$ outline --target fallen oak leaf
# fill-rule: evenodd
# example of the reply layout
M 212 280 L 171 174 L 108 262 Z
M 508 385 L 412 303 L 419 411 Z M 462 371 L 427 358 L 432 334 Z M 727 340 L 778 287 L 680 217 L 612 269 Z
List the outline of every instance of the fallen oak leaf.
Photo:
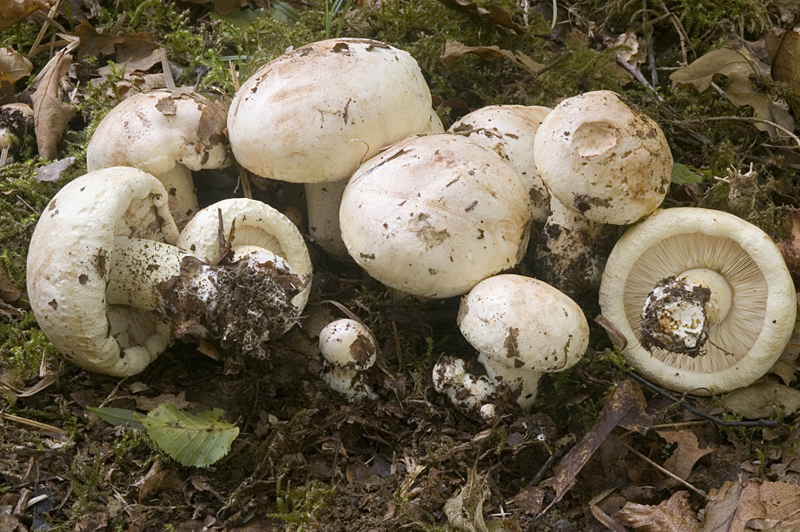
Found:
M 707 90 L 715 78 L 722 75 L 727 77 L 729 81 L 724 96 L 736 106 L 748 105 L 753 108 L 755 117 L 775 123 L 790 131 L 794 131 L 794 121 L 790 114 L 771 100 L 763 89 L 754 88 L 751 77 L 758 77 L 758 72 L 745 55 L 730 48 L 717 48 L 702 56 L 689 65 L 677 70 L 670 75 L 670 80 L 681 85 L 693 85 L 699 93 Z M 773 138 L 780 136 L 778 130 L 772 125 L 755 121 L 755 128 L 768 133 Z
M 624 380 L 618 384 L 614 391 L 606 399 L 604 405 L 594 425 L 579 443 L 574 446 L 564 457 L 554 469 L 553 481 L 549 484 L 556 492 L 555 497 L 542 513 L 546 512 L 555 504 L 560 501 L 576 482 L 577 475 L 606 438 L 616 426 L 622 423 L 629 424 L 637 430 L 642 430 L 642 420 L 647 418 L 645 413 L 646 403 L 640 386 L 632 380 Z M 633 418 L 637 422 L 630 422 Z
M 494 24 L 512 30 L 521 35 L 529 34 L 526 28 L 516 23 L 511 12 L 501 6 L 494 4 L 490 4 L 480 8 L 477 3 L 467 0 L 438 0 L 444 5 L 449 8 L 459 11 L 465 12 L 474 18 Z
M 36 90 L 31 97 L 33 104 L 36 137 L 39 154 L 46 159 L 55 159 L 57 155 L 57 146 L 69 122 L 76 110 L 72 105 L 62 102 L 59 96 L 59 86 L 61 78 L 66 75 L 72 60 L 72 56 L 61 50 L 47 65 Z
M 702 525 L 693 512 L 688 501 L 689 494 L 686 490 L 674 493 L 668 500 L 661 502 L 658 506 L 646 505 L 628 502 L 616 515 L 620 520 L 633 527 L 638 531 L 647 532 L 698 532 L 702 531 Z
M 536 74 L 545 67 L 521 52 L 513 52 L 502 49 L 495 45 L 489 46 L 467 46 L 457 41 L 452 41 L 448 40 L 445 44 L 444 50 L 442 54 L 442 60 L 447 67 L 456 60 L 466 54 L 472 54 L 485 59 L 496 59 L 504 57 L 511 61 L 516 66 L 525 70 L 530 74 Z
M 663 467 L 671 472 L 681 479 L 686 480 L 689 476 L 696 462 L 702 457 L 713 452 L 713 449 L 707 448 L 700 448 L 697 437 L 693 432 L 685 430 L 674 431 L 663 430 L 657 431 L 660 436 L 668 442 L 677 446 L 675 450 L 669 458 L 664 462 Z
M 724 407 L 738 415 L 750 419 L 769 418 L 781 412 L 787 416 L 800 410 L 800 391 L 780 383 L 768 382 L 766 383 L 759 383 L 735 390 L 721 397 L 721 402 Z

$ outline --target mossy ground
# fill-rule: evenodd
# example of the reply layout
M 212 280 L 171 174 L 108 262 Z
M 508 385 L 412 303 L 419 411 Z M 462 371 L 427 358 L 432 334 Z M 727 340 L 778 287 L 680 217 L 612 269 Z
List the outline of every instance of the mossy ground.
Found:
M 29 529 L 40 518 L 54 530 L 196 530 L 205 522 L 211 529 L 276 530 L 447 530 L 443 504 L 468 483 L 479 484 L 490 530 L 548 530 L 599 529 L 588 513 L 587 503 L 603 486 L 652 484 L 661 478 L 632 459 L 592 460 L 567 498 L 540 519 L 521 495 L 552 452 L 559 454 L 592 426 L 609 388 L 625 377 L 626 368 L 600 328 L 593 326 L 591 354 L 573 370 L 544 380 L 534 415 L 526 415 L 509 404 L 500 419 L 488 425 L 458 413 L 431 385 L 430 368 L 440 355 L 474 356 L 455 326 L 458 299 L 427 303 L 399 298 L 351 266 L 338 265 L 312 246 L 316 276 L 309 313 L 323 319 L 339 313 L 323 301 L 336 300 L 355 312 L 372 330 L 381 344 L 382 358 L 372 377 L 380 401 L 351 406 L 327 390 L 319 377 L 321 360 L 308 329 L 298 328 L 271 346 L 267 361 L 246 360 L 241 367 L 226 368 L 188 344 L 176 344 L 141 375 L 123 381 L 87 373 L 65 362 L 37 327 L 23 296 L 10 303 L 19 313 L 0 317 L 0 379 L 19 390 L 38 382 L 41 363 L 58 380 L 37 394 L 17 397 L 10 387 L 0 401 L 0 411 L 49 424 L 66 432 L 55 434 L 5 419 L 0 422 L 0 505 L 15 505 L 23 488 L 50 495 L 51 510 L 25 512 L 18 520 Z M 770 139 L 750 122 L 707 118 L 752 116 L 749 107 L 738 108 L 712 91 L 700 94 L 692 87 L 671 87 L 667 74 L 687 56 L 689 61 L 726 42 L 731 33 L 756 41 L 773 25 L 786 25 L 776 2 L 746 0 L 631 0 L 558 2 L 558 25 L 551 29 L 551 2 L 532 3 L 527 11 L 507 1 L 503 6 L 519 24 L 527 20 L 527 35 L 513 32 L 464 2 L 464 8 L 431 0 L 388 0 L 360 5 L 326 25 L 324 4 L 289 8 L 293 21 L 262 8 L 219 17 L 209 5 L 120 0 L 106 3 L 89 20 L 95 28 L 124 35 L 147 31 L 167 50 L 179 85 L 199 84 L 200 90 L 227 104 L 235 91 L 228 61 L 234 60 L 242 81 L 263 64 L 292 48 L 334 34 L 383 40 L 408 50 L 419 61 L 446 127 L 469 110 L 492 104 L 554 105 L 562 98 L 590 90 L 613 89 L 658 121 L 667 135 L 675 160 L 695 170 L 700 182 L 674 183 L 666 205 L 693 205 L 727 209 L 728 186 L 714 179 L 754 162 L 759 175 L 748 218 L 775 236 L 784 212 L 797 206 L 797 151 L 787 142 Z M 33 171 L 49 161 L 38 160 L 31 136 L 12 152 L 13 163 L 0 168 L 0 258 L 10 281 L 24 292 L 26 248 L 39 215 L 60 186 L 85 172 L 85 147 L 96 124 L 116 102 L 114 76 L 97 88 L 87 82 L 107 58 L 78 58 L 79 109 L 59 149 L 77 160 L 56 182 L 38 182 Z M 148 399 L 187 400 L 189 409 L 220 407 L 242 430 L 229 456 L 204 471 L 182 467 L 154 449 L 140 432 L 108 426 L 85 408 L 100 405 L 147 410 Z M 607 37 L 633 28 L 651 50 L 658 77 L 654 92 L 618 71 Z M 503 58 L 491 60 L 468 54 L 445 66 L 441 53 L 448 40 L 471 46 L 494 46 L 522 54 L 549 68 L 533 74 Z M 778 443 L 756 444 L 764 438 L 759 429 L 720 432 L 708 425 L 708 443 L 732 448 L 738 460 L 759 459 Z M 0 45 L 27 52 L 42 24 L 23 20 L 0 35 Z M 735 467 L 734 460 L 719 458 L 703 462 L 698 479 L 706 490 Z M 796 112 L 800 101 L 797 87 L 762 80 L 768 93 L 781 98 Z M 684 421 L 687 414 L 673 405 L 654 401 L 663 424 Z M 654 435 L 635 440 L 643 447 L 670 454 Z M 57 16 L 68 33 L 79 25 L 75 12 Z M 33 57 L 34 77 L 48 60 L 46 52 Z M 778 442 L 790 432 L 788 424 L 770 441 Z M 234 194 L 232 187 L 209 195 Z

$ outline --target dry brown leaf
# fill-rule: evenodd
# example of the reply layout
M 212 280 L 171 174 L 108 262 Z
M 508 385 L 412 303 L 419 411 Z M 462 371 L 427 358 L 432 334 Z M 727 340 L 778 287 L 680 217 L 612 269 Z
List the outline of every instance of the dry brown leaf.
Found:
M 726 481 L 719 490 L 712 490 L 709 494 L 710 501 L 705 509 L 705 521 L 704 532 L 744 532 L 749 520 L 766 517 L 766 510 L 759 496 L 758 489 L 752 489 L 756 485 L 743 481 L 741 477 L 736 481 Z
M 32 13 L 41 9 L 50 9 L 56 0 L 0 0 L 0 30 L 3 30 L 15 24 Z
M 62 102 L 59 93 L 60 80 L 66 75 L 73 56 L 61 51 L 48 64 L 48 69 L 44 74 L 31 98 L 33 103 L 35 126 L 39 155 L 48 159 L 55 159 L 58 153 L 57 146 L 70 120 L 75 112 L 75 108 L 69 104 Z
M 785 33 L 773 60 L 771 75 L 775 81 L 797 84 L 800 80 L 800 28 L 796 27 Z
M 646 418 L 644 412 L 646 404 L 641 388 L 635 381 L 625 380 L 618 384 L 614 391 L 606 399 L 604 405 L 594 425 L 579 443 L 569 451 L 554 469 L 553 479 L 550 485 L 557 491 L 555 497 L 545 510 L 546 511 L 563 498 L 563 497 L 575 483 L 577 475 L 615 427 L 625 420 L 631 410 L 639 410 L 638 419 Z
M 716 77 L 723 75 L 730 80 L 724 94 L 736 106 L 748 105 L 752 107 L 756 117 L 776 123 L 790 131 L 794 131 L 794 120 L 787 111 L 773 102 L 763 89 L 754 88 L 750 76 L 758 76 L 757 70 L 744 54 L 729 48 L 718 48 L 704 55 L 689 65 L 673 72 L 669 77 L 673 82 L 683 85 L 693 85 L 700 93 L 709 88 Z M 773 138 L 781 135 L 777 129 L 769 124 L 755 123 L 755 127 L 770 134 Z
M 12 82 L 15 82 L 31 73 L 33 68 L 31 62 L 24 56 L 10 47 L 0 48 L 0 80 L 4 76 L 8 76 Z
M 502 49 L 495 45 L 489 46 L 468 46 L 456 41 L 447 41 L 442 55 L 442 60 L 447 67 L 456 60 L 466 54 L 473 54 L 485 59 L 497 59 L 503 57 L 507 58 L 514 64 L 532 74 L 538 73 L 544 66 L 521 52 L 513 52 Z
M 760 498 L 766 510 L 766 517 L 751 519 L 748 523 L 748 527 L 758 530 L 771 530 L 777 532 L 795 532 L 800 529 L 800 487 L 795 484 L 786 482 L 765 482 L 761 485 L 749 484 L 748 486 L 758 487 Z
M 685 481 L 690 474 L 697 460 L 713 451 L 713 449 L 704 449 L 699 447 L 697 437 L 693 432 L 685 430 L 675 431 L 668 431 L 664 430 L 657 433 L 668 442 L 678 446 L 670 457 L 664 462 L 663 467 Z
M 474 470 L 469 470 L 466 482 L 460 492 L 445 502 L 443 510 L 451 527 L 466 532 L 489 532 L 483 517 L 483 505 L 489 496 L 488 482 L 486 476 L 479 474 Z
M 787 345 L 779 358 L 770 370 L 769 373 L 777 375 L 782 380 L 784 384 L 789 385 L 795 380 L 798 367 L 797 360 L 800 355 L 800 318 L 796 325 L 793 333 Z M 800 239 L 796 242 L 800 243 Z
M 777 383 L 759 383 L 735 390 L 723 396 L 721 402 L 723 406 L 736 414 L 749 419 L 767 418 L 773 416 L 779 412 L 786 414 L 792 414 L 800 410 L 800 391 L 785 385 Z
M 647 532 L 701 532 L 702 524 L 697 519 L 688 502 L 689 493 L 685 491 L 680 491 L 675 493 L 666 501 L 661 502 L 658 506 L 645 505 L 629 502 L 617 514 L 618 518 L 638 531 Z

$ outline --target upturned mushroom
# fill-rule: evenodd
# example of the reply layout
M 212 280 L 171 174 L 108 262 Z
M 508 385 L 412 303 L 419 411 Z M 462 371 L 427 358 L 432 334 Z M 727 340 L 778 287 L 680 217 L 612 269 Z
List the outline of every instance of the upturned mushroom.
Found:
M 377 399 L 376 395 L 367 381 L 363 372 L 373 366 L 377 357 L 377 343 L 368 328 L 358 321 L 351 319 L 340 319 L 330 323 L 319 334 L 319 345 L 320 351 L 326 362 L 323 372 L 323 378 L 330 388 L 346 396 L 349 401 L 356 402 L 368 399 Z
M 731 214 L 699 208 L 675 208 L 657 212 L 627 231 L 611 252 L 603 274 L 600 295 L 602 314 L 623 336 L 627 344 L 620 347 L 631 365 L 652 381 L 672 390 L 701 395 L 724 393 L 750 384 L 770 370 L 788 342 L 795 324 L 797 301 L 791 277 L 776 244 L 762 230 Z
M 89 171 L 115 166 L 131 166 L 156 176 L 164 185 L 169 194 L 169 207 L 180 229 L 199 209 L 191 171 L 222 168 L 231 163 L 225 131 L 227 114 L 219 106 L 189 88 L 173 89 L 161 89 L 140 93 L 124 100 L 110 111 L 97 127 L 87 147 L 87 167 Z
M 220 201 L 199 211 L 181 232 L 176 245 L 209 263 L 218 263 L 222 257 L 221 240 L 233 254 L 233 260 L 241 259 L 251 254 L 274 255 L 285 261 L 293 273 L 298 276 L 303 285 L 299 293 L 291 300 L 299 314 L 304 309 L 309 297 L 313 267 L 304 238 L 295 225 L 284 215 L 270 206 L 257 200 L 242 198 L 233 198 Z M 287 321 L 287 327 L 292 325 Z
M 513 396 L 522 408 L 528 410 L 535 401 L 540 377 L 544 373 L 563 371 L 571 367 L 580 360 L 588 346 L 589 336 L 588 324 L 580 307 L 567 296 L 546 283 L 533 278 L 509 274 L 491 277 L 477 284 L 462 300 L 458 316 L 458 325 L 465 338 L 479 353 L 478 360 L 486 369 L 487 377 L 498 391 Z M 476 386 L 473 379 L 466 381 L 481 394 L 486 394 L 483 384 Z M 468 391 L 455 380 L 455 395 Z
M 668 143 L 658 124 L 644 114 L 631 108 L 615 93 L 608 91 L 594 91 L 565 99 L 546 116 L 537 131 L 534 141 L 534 153 L 538 170 L 551 196 L 551 215 L 544 229 L 545 243 L 536 256 L 541 265 L 538 273 L 544 280 L 573 295 L 594 290 L 599 286 L 600 274 L 607 251 L 603 236 L 605 224 L 628 225 L 653 212 L 661 203 L 669 189 L 672 167 L 672 157 Z
M 228 121 L 231 146 L 236 160 L 246 169 L 261 177 L 281 181 L 306 184 L 309 230 L 316 243 L 336 257 L 348 256 L 339 236 L 339 199 L 346 181 L 361 163 L 379 153 L 381 149 L 412 134 L 443 131 L 441 123 L 431 108 L 431 95 L 417 62 L 407 53 L 382 42 L 372 40 L 343 38 L 315 42 L 292 51 L 263 66 L 242 85 L 231 104 Z
M 55 196 L 39 220 L 31 240 L 27 268 L 28 293 L 32 309 L 42 331 L 69 359 L 85 369 L 114 376 L 128 376 L 140 372 L 164 350 L 173 336 L 195 335 L 209 337 L 238 352 L 259 354 L 263 338 L 274 331 L 283 332 L 287 320 L 293 322 L 299 316 L 291 301 L 302 286 L 300 279 L 275 257 L 251 257 L 228 264 L 208 264 L 174 245 L 178 238 L 178 230 L 167 205 L 168 194 L 157 178 L 131 167 L 113 167 L 89 173 L 69 183 Z
M 549 193 L 539 174 L 534 157 L 534 139 L 537 131 L 545 117 L 552 109 L 539 106 L 507 105 L 495 105 L 481 108 L 466 115 L 454 123 L 448 131 L 466 136 L 482 145 L 495 151 L 516 171 L 528 191 L 533 221 L 545 221 L 549 211 Z
M 350 180 L 342 196 L 340 219 L 343 240 L 351 257 L 373 277 L 387 286 L 412 295 L 430 298 L 445 298 L 466 293 L 481 280 L 514 267 L 525 253 L 529 236 L 530 210 L 527 191 L 514 170 L 492 151 L 463 136 L 447 134 L 411 137 L 395 144 L 360 167 Z

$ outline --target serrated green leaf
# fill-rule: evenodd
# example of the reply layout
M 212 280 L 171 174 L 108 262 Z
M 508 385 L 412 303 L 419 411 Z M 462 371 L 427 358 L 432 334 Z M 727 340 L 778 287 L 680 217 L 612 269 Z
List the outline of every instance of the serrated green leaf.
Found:
M 194 415 L 185 413 L 170 403 L 163 403 L 149 413 L 142 421 L 148 435 L 160 449 L 183 465 L 202 467 L 212 464 L 228 453 L 232 442 L 239 433 L 239 428 L 223 420 L 223 410 L 215 409 Z
M 671 176 L 671 182 L 678 185 L 693 183 L 700 183 L 703 181 L 703 177 L 693 171 L 688 167 L 679 163 L 674 163 Z
M 144 425 L 139 421 L 147 416 L 140 415 L 133 410 L 107 407 L 98 408 L 92 407 L 86 407 L 91 411 L 97 414 L 101 419 L 114 426 L 122 425 L 127 423 L 130 427 L 135 429 L 144 430 Z

